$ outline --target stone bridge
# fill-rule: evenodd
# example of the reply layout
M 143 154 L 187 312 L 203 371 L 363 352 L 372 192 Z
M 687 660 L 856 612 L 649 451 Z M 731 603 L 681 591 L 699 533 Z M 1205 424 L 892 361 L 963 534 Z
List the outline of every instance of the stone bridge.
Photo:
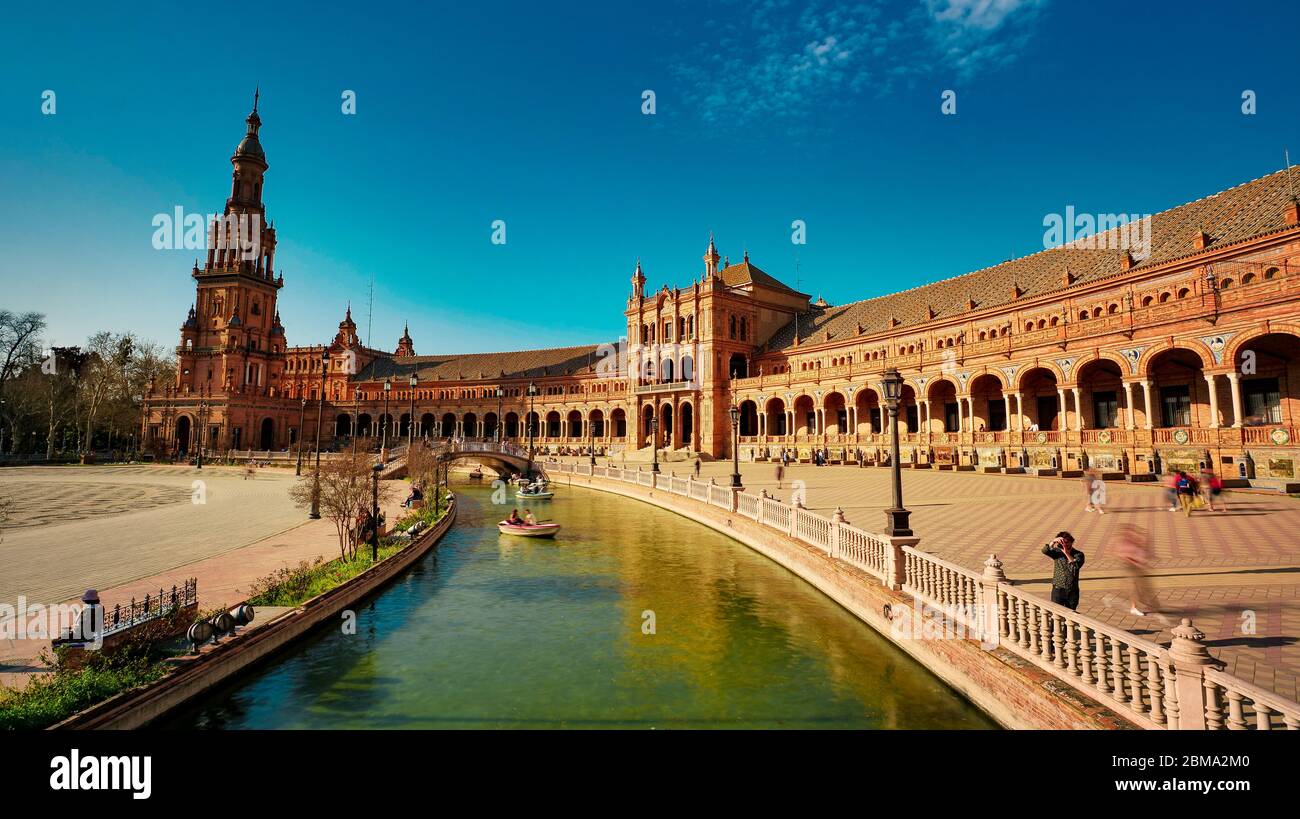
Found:
M 438 458 L 444 461 L 467 461 L 480 464 L 502 475 L 528 472 L 529 460 L 524 449 L 508 442 L 478 441 L 445 441 L 435 445 L 434 451 Z M 385 478 L 401 478 L 407 474 L 404 453 L 401 457 L 392 459 L 388 467 L 381 475 Z M 540 464 L 533 460 L 532 472 L 545 474 Z

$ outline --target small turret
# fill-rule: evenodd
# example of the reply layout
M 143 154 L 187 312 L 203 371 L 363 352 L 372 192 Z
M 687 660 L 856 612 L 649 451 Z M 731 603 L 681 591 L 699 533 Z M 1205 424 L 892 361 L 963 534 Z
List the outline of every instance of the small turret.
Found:
M 703 258 L 706 265 L 705 271 L 707 279 L 716 276 L 719 270 L 718 264 L 721 258 L 715 246 L 713 234 L 710 233 L 709 245 Z
M 409 322 L 404 328 L 404 332 L 398 343 L 397 347 L 394 354 L 398 357 L 403 357 L 414 356 L 415 352 L 412 339 L 409 333 Z
M 638 257 L 634 274 L 631 280 L 633 287 L 632 297 L 637 300 L 644 298 L 644 287 L 646 279 L 643 274 L 641 264 Z

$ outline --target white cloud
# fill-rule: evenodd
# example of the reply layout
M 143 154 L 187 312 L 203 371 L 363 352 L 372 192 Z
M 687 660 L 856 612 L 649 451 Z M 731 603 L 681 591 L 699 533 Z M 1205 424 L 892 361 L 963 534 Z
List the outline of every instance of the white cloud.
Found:
M 960 28 L 987 31 L 995 30 L 1013 14 L 1030 12 L 1041 3 L 1036 0 L 926 0 L 933 19 L 940 24 L 956 26 Z
M 686 84 L 693 106 L 706 121 L 740 124 L 768 119 L 796 120 L 813 111 L 850 103 L 859 94 L 887 95 L 899 85 L 926 76 L 966 79 L 982 71 L 995 69 L 1015 59 L 1026 42 L 1043 0 L 913 0 L 907 3 L 863 2 L 846 6 L 827 1 L 764 0 L 756 6 L 732 0 L 715 0 L 703 17 L 708 38 L 674 60 L 673 71 Z

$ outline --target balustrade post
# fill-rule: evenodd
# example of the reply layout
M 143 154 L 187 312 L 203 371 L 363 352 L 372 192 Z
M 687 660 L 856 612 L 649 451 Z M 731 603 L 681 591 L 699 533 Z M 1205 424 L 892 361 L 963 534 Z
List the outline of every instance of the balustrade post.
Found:
M 761 489 L 759 495 L 757 502 L 757 510 L 756 521 L 761 525 L 765 524 L 765 505 L 764 500 L 768 497 L 767 490 Z
M 840 528 L 842 524 L 846 523 L 845 517 L 842 508 L 836 507 L 831 517 L 831 521 L 829 527 L 829 552 L 832 557 L 838 557 L 840 553 L 840 541 L 841 533 Z
M 1173 637 L 1168 653 L 1175 670 L 1174 684 L 1178 706 L 1178 730 L 1203 730 L 1207 728 L 1206 709 L 1208 692 L 1205 687 L 1204 670 L 1218 664 L 1202 642 L 1206 636 L 1194 626 L 1189 618 L 1182 618 L 1180 625 L 1171 630 Z
M 798 520 L 800 511 L 804 508 L 802 503 L 797 497 L 791 501 L 790 507 L 789 536 L 793 539 L 798 540 Z
M 889 546 L 885 551 L 885 585 L 892 590 L 901 590 L 906 583 L 906 556 L 903 550 L 903 546 L 913 546 L 920 541 L 918 537 L 892 537 L 884 536 Z
M 1002 563 L 995 554 L 991 554 L 984 563 L 981 587 L 983 592 L 974 603 L 982 609 L 978 612 L 972 612 L 980 626 L 980 637 L 982 642 L 990 646 L 996 646 L 1001 635 L 1010 633 L 999 604 L 999 584 L 1006 581 Z

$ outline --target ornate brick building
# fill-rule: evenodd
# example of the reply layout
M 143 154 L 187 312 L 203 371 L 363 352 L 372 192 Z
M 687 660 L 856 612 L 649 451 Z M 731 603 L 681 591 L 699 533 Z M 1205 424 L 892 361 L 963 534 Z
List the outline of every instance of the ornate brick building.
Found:
M 702 270 L 689 287 L 648 291 L 638 262 L 625 308 L 625 343 L 503 353 L 419 355 L 405 330 L 391 353 L 363 346 L 348 310 L 332 342 L 289 348 L 275 305 L 284 280 L 274 273 L 275 227 L 265 221 L 261 182 L 268 166 L 258 138 L 256 105 L 232 161 L 233 181 L 225 215 L 257 217 L 264 226 L 256 255 L 212 249 L 193 271 L 197 298 L 181 331 L 177 384 L 153 388 L 146 401 L 144 437 L 175 453 L 237 449 L 280 450 L 314 440 L 317 398 L 324 393 L 322 443 L 327 447 L 409 435 L 526 438 L 530 418 L 537 443 L 545 451 L 586 450 L 648 460 L 652 436 L 667 453 L 731 456 L 731 406 L 738 406 L 741 458 L 774 458 L 783 448 L 806 460 L 817 447 L 839 462 L 879 461 L 886 439 L 879 381 L 887 367 L 906 376 L 900 419 L 904 462 L 918 468 L 1061 471 L 1090 467 L 1134 476 L 1202 465 L 1275 483 L 1300 482 L 1300 215 L 1289 170 L 1276 173 L 1152 216 L 1141 252 L 1123 245 L 1124 229 L 900 293 L 835 307 L 797 292 L 750 263 L 724 261 L 710 237 Z

